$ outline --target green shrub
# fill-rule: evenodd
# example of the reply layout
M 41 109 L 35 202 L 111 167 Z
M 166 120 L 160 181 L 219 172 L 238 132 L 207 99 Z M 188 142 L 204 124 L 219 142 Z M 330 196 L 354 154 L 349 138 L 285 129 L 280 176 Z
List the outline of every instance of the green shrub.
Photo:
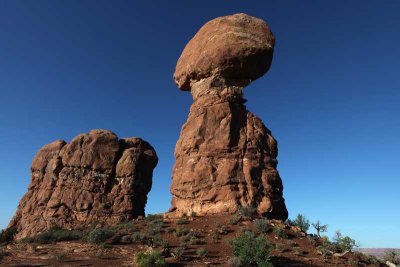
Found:
M 266 234 L 269 230 L 269 227 L 267 219 L 263 218 L 261 219 L 256 219 L 254 222 L 254 224 L 258 232 L 262 234 Z
M 190 244 L 193 245 L 200 245 L 204 244 L 203 238 L 202 240 L 201 238 L 194 236 L 192 236 L 189 241 Z
M 351 266 L 359 266 L 360 264 L 360 262 L 358 258 L 354 257 L 353 258 L 349 258 L 348 261 L 348 262 L 350 265 Z
M 287 223 L 292 226 L 296 226 L 300 228 L 302 231 L 307 232 L 309 229 L 310 225 L 309 221 L 304 215 L 300 214 L 299 213 L 295 219 L 296 220 L 288 220 Z
M 197 248 L 196 254 L 200 257 L 204 257 L 206 256 L 208 252 L 207 250 L 203 248 L 199 248 L 198 250 Z
M 11 227 L 13 228 L 8 228 L 0 232 L 0 245 L 3 244 L 7 244 L 13 241 L 14 237 L 14 236 L 17 232 L 17 228 L 15 227 Z
M 230 225 L 237 225 L 241 220 L 241 216 L 237 215 L 239 214 L 235 214 L 228 220 L 227 224 Z
M 182 246 L 174 248 L 172 252 L 172 256 L 175 258 L 179 261 L 183 259 L 183 255 L 185 248 Z
M 83 238 L 84 234 L 84 232 L 80 230 L 71 230 L 59 229 L 53 231 L 53 235 L 57 242 L 66 241 L 79 240 Z
M 181 236 L 180 240 L 185 243 L 188 243 L 190 240 L 192 236 L 190 234 L 189 232 L 189 234 L 182 236 Z
M 317 244 L 317 242 L 315 238 L 311 236 L 307 236 L 307 238 L 310 244 L 315 247 Z
M 105 251 L 103 250 L 98 250 L 95 255 L 97 259 L 98 258 L 100 259 L 105 255 Z
M 136 232 L 137 233 L 133 233 L 131 236 L 131 239 L 133 243 L 140 243 L 142 241 L 140 233 Z
M 242 265 L 245 266 L 261 266 L 268 267 L 273 266 L 269 258 L 272 246 L 266 238 L 262 237 L 256 237 L 254 233 L 250 232 L 247 232 L 238 236 L 230 241 L 231 248 L 234 256 L 239 258 Z
M 273 232 L 276 237 L 281 238 L 288 238 L 288 235 L 285 230 L 277 226 L 274 226 L 273 228 Z
M 355 240 L 347 236 L 346 236 L 342 238 L 338 244 L 342 251 L 347 251 L 345 250 L 352 251 L 353 248 L 358 246 Z
M 321 242 L 324 243 L 330 243 L 329 237 L 327 236 L 322 236 L 321 238 Z
M 182 225 L 187 223 L 188 221 L 187 222 L 187 217 L 186 216 L 182 216 L 177 222 L 178 225 Z
M 293 247 L 293 250 L 296 256 L 297 255 L 298 256 L 303 255 L 303 251 L 298 247 Z
M 121 222 L 117 225 L 111 228 L 122 235 L 130 235 L 137 231 L 137 230 L 136 226 L 135 226 L 133 221 L 123 221 L 125 222 Z
M 239 267 L 243 266 L 241 261 L 239 257 L 233 257 L 228 260 L 228 265 L 232 267 Z
M 330 250 L 328 250 L 325 246 L 321 245 L 322 246 L 319 246 L 315 249 L 317 249 L 317 253 L 318 251 L 320 255 L 321 253 L 321 257 L 323 260 L 327 260 L 329 258 L 330 254 Z
M 317 232 L 318 237 L 321 237 L 320 233 L 325 232 L 327 232 L 328 226 L 329 225 L 322 225 L 319 220 L 315 223 L 312 223 L 312 225 L 315 229 Z
M 279 243 L 275 243 L 274 247 L 276 251 L 280 252 L 280 253 L 284 252 L 285 249 L 283 244 Z
M 200 238 L 201 236 L 202 235 L 198 232 L 194 231 L 190 231 L 185 235 L 180 237 L 183 242 L 188 242 L 192 245 L 199 245 L 204 243 L 204 241 Z
M 212 243 L 216 244 L 220 238 L 220 235 L 218 231 L 214 231 L 211 235 Z
M 377 257 L 370 255 L 366 255 L 367 257 L 367 263 L 377 266 L 379 266 L 380 262 L 380 261 Z M 397 264 L 398 266 L 400 263 L 400 262 Z
M 200 232 L 195 230 L 191 230 L 190 233 L 191 235 L 196 237 L 199 238 L 202 236 Z
M 387 250 L 386 252 L 385 250 L 384 260 L 387 261 L 391 262 L 397 265 L 400 265 L 400 253 L 399 253 L 394 250 Z
M 190 232 L 188 228 L 187 230 L 187 228 L 182 226 L 178 226 L 175 231 L 175 235 L 178 237 L 184 236 L 188 234 Z
M 164 251 L 165 251 L 169 250 L 169 246 L 170 246 L 168 241 L 164 239 L 162 239 L 159 243 L 159 244 L 163 250 Z
M 159 214 L 148 214 L 145 218 L 146 221 L 148 222 L 152 221 L 159 220 L 163 221 L 163 216 Z
M 323 262 L 328 262 L 330 255 L 325 253 L 326 254 L 321 254 L 321 256 L 320 257 Z
M 222 223 L 217 223 L 216 226 L 216 231 L 220 234 L 225 235 L 229 233 L 229 227 L 226 225 Z
M 107 228 L 98 228 L 100 229 L 95 229 L 89 233 L 87 240 L 88 242 L 96 244 L 100 244 L 103 243 L 115 235 L 115 231 L 112 230 Z
M 335 252 L 337 251 L 336 245 L 330 241 L 328 237 L 326 236 L 322 236 L 321 239 L 320 238 L 322 244 L 321 245 L 325 250 Z
M 154 251 L 153 252 L 147 253 L 143 252 L 139 252 L 135 255 L 134 260 L 134 266 L 139 267 L 161 267 L 166 266 L 166 263 L 160 252 Z
M 190 215 L 192 217 L 197 217 L 197 213 L 193 211 L 192 211 Z
M 254 207 L 250 206 L 240 206 L 237 211 L 237 214 L 242 217 L 246 219 L 251 219 L 255 216 L 256 212 L 256 209 Z
M 135 222 L 133 221 L 129 221 L 129 220 L 127 221 L 123 221 L 119 222 L 116 226 L 113 226 L 117 229 L 122 229 L 135 227 Z
M 162 238 L 161 235 L 157 235 L 153 237 L 152 236 L 152 240 L 153 246 L 158 247 L 162 247 L 164 249 L 167 247 L 169 247 L 169 245 L 168 241 Z
M 52 243 L 65 241 L 80 240 L 84 237 L 84 232 L 79 230 L 67 230 L 59 228 L 53 228 L 41 233 L 40 233 L 35 236 L 28 238 L 23 239 L 22 242 L 25 243 L 29 243 L 48 244 Z
M 343 236 L 340 231 L 336 231 L 334 239 L 334 244 L 336 247 L 336 251 L 341 252 L 348 251 L 352 251 L 352 250 L 354 247 L 358 247 L 358 245 L 356 241 L 348 236 Z
M 157 220 L 152 220 L 147 226 L 145 230 L 145 233 L 150 236 L 153 236 L 159 234 L 163 231 L 163 221 Z

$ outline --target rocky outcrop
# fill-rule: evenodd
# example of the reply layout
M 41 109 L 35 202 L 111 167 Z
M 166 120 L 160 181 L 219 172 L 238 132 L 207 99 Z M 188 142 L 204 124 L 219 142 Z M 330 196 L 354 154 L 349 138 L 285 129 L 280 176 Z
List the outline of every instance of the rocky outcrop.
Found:
M 175 149 L 175 161 L 171 186 L 172 200 L 171 215 L 189 214 L 193 211 L 200 215 L 224 212 L 234 212 L 241 206 L 254 206 L 260 214 L 271 218 L 285 220 L 288 216 L 283 197 L 283 185 L 277 169 L 277 142 L 259 118 L 246 110 L 242 89 L 251 82 L 267 72 L 271 64 L 275 39 L 272 33 L 264 21 L 244 14 L 236 14 L 215 19 L 204 25 L 186 46 L 177 64 L 174 79 L 179 88 L 183 90 L 190 90 L 194 100 L 187 120 L 183 127 Z
M 150 190 L 152 185 L 152 173 L 158 161 L 156 153 L 150 144 L 139 138 L 119 139 L 113 132 L 104 130 L 92 130 L 91 132 L 78 135 L 69 144 L 61 140 L 43 146 L 34 158 L 31 167 L 31 182 L 26 193 L 20 202 L 16 213 L 8 227 L 17 227 L 17 239 L 27 237 L 55 226 L 70 229 L 85 227 L 95 224 L 104 224 L 109 225 L 144 215 L 144 208 L 147 201 L 147 194 Z

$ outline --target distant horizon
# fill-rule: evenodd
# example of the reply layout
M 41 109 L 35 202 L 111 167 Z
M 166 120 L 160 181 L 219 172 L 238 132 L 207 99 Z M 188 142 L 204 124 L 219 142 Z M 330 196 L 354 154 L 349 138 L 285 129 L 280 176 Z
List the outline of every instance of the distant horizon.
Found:
M 170 206 L 171 195 L 169 191 L 174 161 L 174 148 L 182 126 L 187 117 L 192 100 L 190 93 L 180 91 L 173 81 L 172 76 L 178 58 L 187 42 L 204 23 L 216 17 L 237 13 L 244 13 L 264 19 L 269 25 L 276 38 L 274 58 L 269 72 L 244 89 L 247 109 L 261 118 L 278 142 L 278 169 L 284 185 L 283 194 L 291 219 L 301 212 L 312 222 L 319 220 L 329 226 L 327 236 L 331 238 L 336 230 L 359 241 L 362 248 L 400 248 L 400 216 L 398 212 L 400 179 L 399 159 L 400 135 L 400 81 L 398 77 L 400 50 L 400 22 L 398 18 L 400 2 L 386 2 L 362 1 L 326 3 L 311 1 L 307 4 L 293 1 L 285 3 L 226 3 L 221 1 L 206 1 L 201 4 L 158 3 L 122 2 L 112 4 L 106 1 L 86 2 L 73 1 L 59 2 L 45 0 L 40 3 L 17 1 L 1 2 L 0 9 L 1 34 L 4 41 L 0 43 L 0 123 L 0 229 L 5 228 L 12 217 L 30 181 L 30 167 L 33 157 L 42 146 L 59 139 L 69 142 L 75 135 L 95 129 L 109 129 L 121 138 L 136 136 L 148 141 L 156 150 L 160 161 L 153 174 L 153 187 L 149 194 L 146 209 L 147 214 L 166 212 Z

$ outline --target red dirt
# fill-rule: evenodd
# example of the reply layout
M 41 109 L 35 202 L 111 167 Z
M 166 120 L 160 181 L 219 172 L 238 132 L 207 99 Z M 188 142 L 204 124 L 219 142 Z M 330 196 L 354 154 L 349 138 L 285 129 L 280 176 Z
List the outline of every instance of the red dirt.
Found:
M 69 241 L 42 245 L 15 243 L 9 244 L 0 250 L 4 252 L 5 256 L 0 262 L 0 266 L 132 266 L 132 258 L 139 250 L 148 250 L 149 246 L 142 244 L 120 244 L 101 246 L 80 241 Z M 183 227 L 200 233 L 204 244 L 198 245 L 187 244 L 182 260 L 178 262 L 171 254 L 166 259 L 168 266 L 228 266 L 228 260 L 233 256 L 228 241 L 246 229 L 255 230 L 252 220 L 244 220 L 235 225 L 228 224 L 231 215 L 220 215 L 215 216 L 188 218 L 184 224 L 177 225 L 177 219 L 165 219 L 161 236 L 168 241 L 170 251 L 183 244 L 180 238 L 175 236 L 172 231 L 178 227 Z M 272 244 L 280 243 L 284 246 L 280 251 L 272 250 L 271 259 L 274 266 L 350 266 L 349 258 L 358 258 L 361 266 L 377 266 L 363 262 L 363 254 L 355 253 L 348 253 L 343 257 L 331 256 L 324 260 L 315 247 L 303 233 L 293 231 L 279 222 L 270 222 L 284 228 L 289 238 L 277 238 L 271 231 L 265 236 Z M 216 230 L 218 223 L 228 226 L 228 234 L 220 234 L 220 239 L 213 243 L 212 233 Z M 146 220 L 137 220 L 133 224 L 138 231 L 142 231 L 148 223 Z M 198 248 L 203 248 L 207 250 L 207 255 L 202 258 L 195 253 Z M 155 250 L 162 250 L 158 246 Z

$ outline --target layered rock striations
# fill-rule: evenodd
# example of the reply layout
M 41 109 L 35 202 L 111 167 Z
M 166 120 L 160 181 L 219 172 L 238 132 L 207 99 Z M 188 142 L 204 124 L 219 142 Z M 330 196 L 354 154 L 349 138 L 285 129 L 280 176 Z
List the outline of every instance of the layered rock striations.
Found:
M 70 229 L 85 227 L 95 224 L 105 224 L 109 225 L 144 215 L 144 209 L 147 199 L 147 194 L 150 190 L 152 185 L 152 173 L 158 161 L 156 153 L 150 144 L 139 138 L 119 139 L 113 132 L 104 130 L 92 130 L 91 132 L 77 135 L 69 144 L 61 140 L 43 146 L 36 155 L 33 160 L 31 168 L 31 182 L 26 193 L 20 202 L 17 211 L 8 227 L 17 227 L 17 239 L 27 237 L 55 226 Z
M 175 150 L 175 161 L 171 186 L 172 202 L 171 213 L 177 215 L 195 212 L 200 215 L 224 212 L 234 212 L 241 206 L 254 206 L 260 214 L 271 218 L 284 220 L 289 216 L 284 202 L 282 181 L 277 170 L 277 143 L 271 133 L 258 117 L 246 110 L 242 93 L 243 88 L 267 72 L 271 65 L 275 38 L 267 25 L 263 20 L 243 14 L 236 14 L 215 19 L 204 25 L 185 47 L 178 61 L 174 75 L 175 82 L 181 90 L 190 91 L 194 100 L 187 120 L 182 129 Z

